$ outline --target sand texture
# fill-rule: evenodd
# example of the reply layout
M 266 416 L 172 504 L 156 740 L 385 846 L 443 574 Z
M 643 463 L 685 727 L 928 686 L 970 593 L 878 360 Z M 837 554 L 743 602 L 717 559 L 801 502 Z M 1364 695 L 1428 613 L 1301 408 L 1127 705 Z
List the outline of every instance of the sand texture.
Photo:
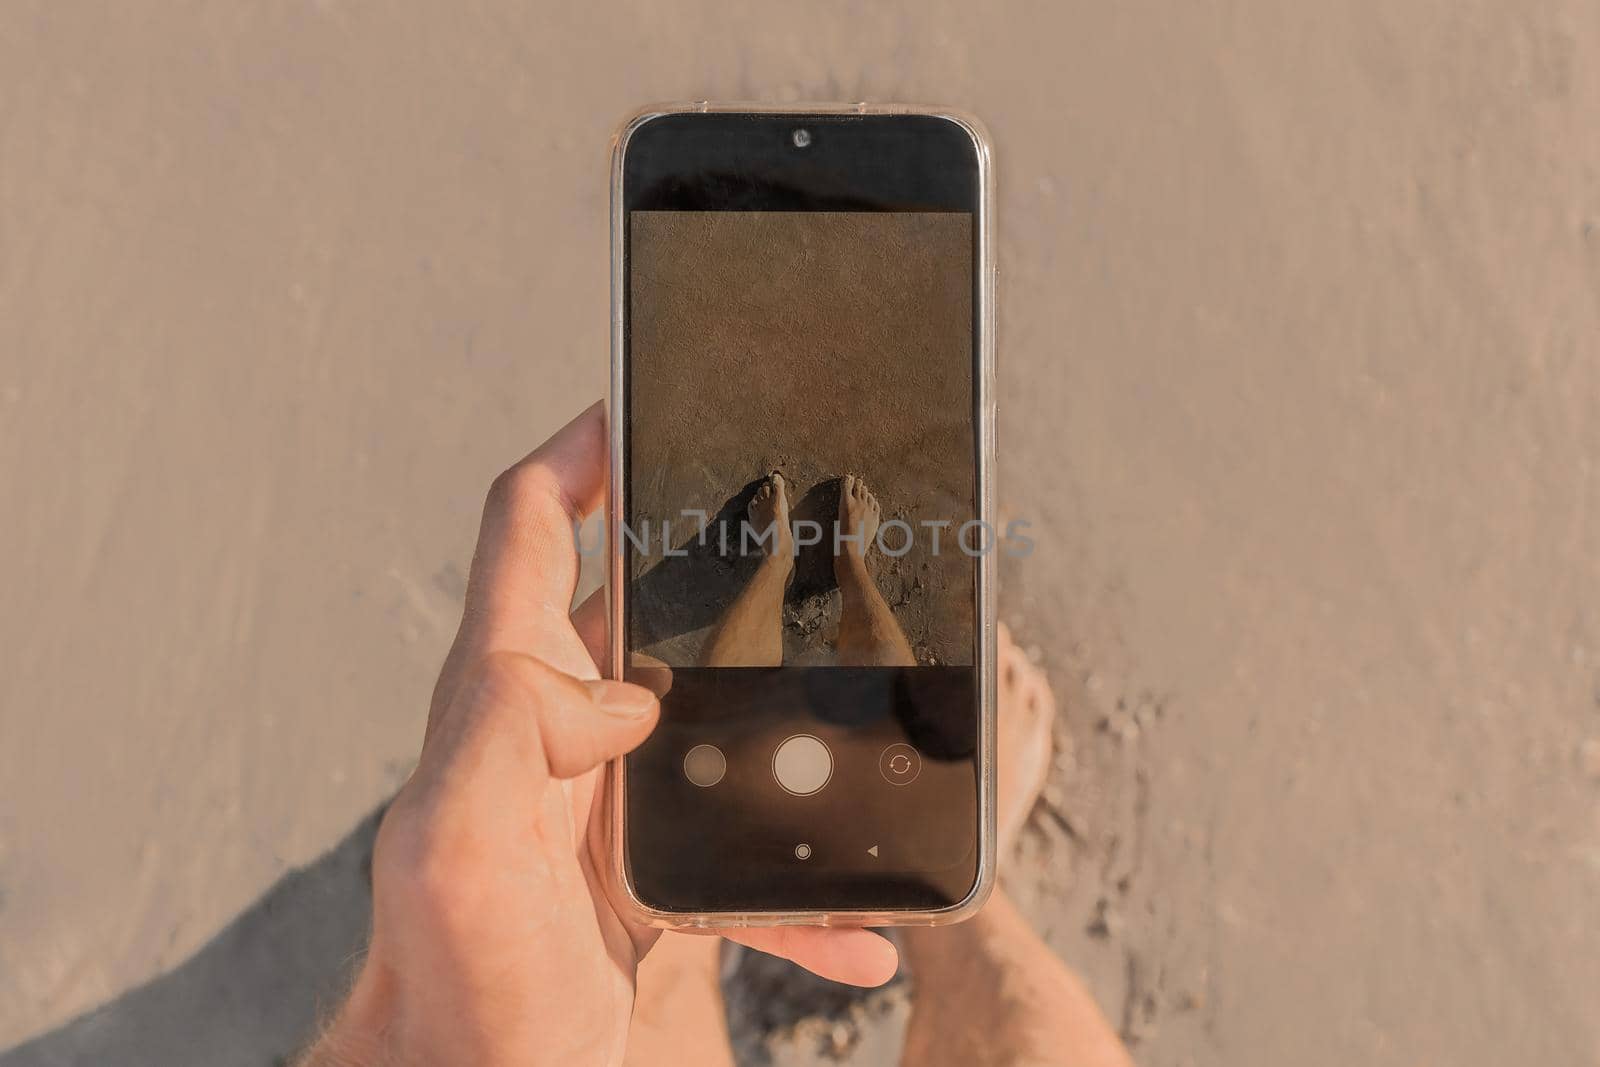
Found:
M 895 99 L 956 104 L 983 116 L 995 138 L 1000 189 L 1000 496 L 1005 513 L 1033 521 L 1036 552 L 1002 573 L 1001 608 L 1055 680 L 1076 756 L 1062 760 L 1007 880 L 1054 945 L 1079 968 L 1145 1067 L 1481 1067 L 1600 1063 L 1600 72 L 1600 17 L 1592 0 L 1396 0 L 1287 5 L 1259 0 L 1061 4 L 596 5 L 9 1 L 0 15 L 0 1064 L 277 1065 L 335 999 L 364 924 L 369 819 L 410 771 L 433 679 L 454 629 L 483 494 L 492 477 L 605 390 L 608 337 L 607 135 L 629 109 L 659 98 Z M 744 959 L 732 1006 L 746 1063 L 891 1062 L 906 987 L 861 1002 Z
M 959 530 L 976 516 L 974 484 L 971 221 L 965 214 L 731 213 L 638 212 L 633 215 L 633 532 L 650 550 L 633 555 L 633 648 L 671 665 L 694 665 L 706 635 L 746 581 L 759 549 L 740 554 L 741 525 L 751 496 L 768 472 L 780 471 L 788 485 L 792 519 L 820 543 L 800 548 L 785 607 L 785 661 L 832 664 L 841 607 L 832 562 L 840 478 L 849 473 L 866 480 L 892 528 L 885 543 L 897 555 L 868 551 L 873 577 L 921 663 L 973 663 L 974 557 L 962 552 Z M 728 552 L 718 532 L 696 537 L 697 518 L 680 518 L 686 509 L 705 513 L 712 532 L 727 527 Z M 662 521 L 673 531 L 674 558 L 662 553 Z M 969 529 L 966 545 L 975 552 L 984 546 L 981 531 Z

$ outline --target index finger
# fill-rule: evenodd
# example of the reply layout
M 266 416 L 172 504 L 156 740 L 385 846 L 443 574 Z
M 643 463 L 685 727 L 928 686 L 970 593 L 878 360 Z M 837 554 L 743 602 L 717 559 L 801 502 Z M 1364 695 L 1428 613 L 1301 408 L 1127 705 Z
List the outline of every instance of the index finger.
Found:
M 603 502 L 607 472 L 606 420 L 603 402 L 595 403 L 527 456 L 495 479 L 488 493 L 470 571 L 460 627 L 435 691 L 434 711 L 453 696 L 456 682 L 464 667 L 494 651 L 512 651 L 534 656 L 577 678 L 597 677 L 596 665 L 569 622 L 568 611 L 578 577 L 579 562 L 575 538 L 576 524 Z

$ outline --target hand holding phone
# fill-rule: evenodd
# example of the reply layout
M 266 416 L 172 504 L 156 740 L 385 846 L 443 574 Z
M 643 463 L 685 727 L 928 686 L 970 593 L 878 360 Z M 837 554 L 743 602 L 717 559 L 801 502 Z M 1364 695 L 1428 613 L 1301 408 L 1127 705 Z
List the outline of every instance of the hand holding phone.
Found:
M 531 1050 L 552 1063 L 612 1062 L 627 1036 L 635 965 L 658 935 L 615 904 L 602 875 L 606 843 L 601 809 L 604 762 L 639 743 L 656 721 L 655 699 L 643 687 L 598 679 L 605 638 L 603 604 L 598 597 L 567 617 L 579 567 L 569 512 L 586 513 L 600 506 L 606 470 L 604 415 L 598 403 L 494 482 L 485 506 L 460 628 L 437 681 L 418 767 L 386 811 L 372 861 L 374 911 L 371 943 L 349 999 L 303 1064 L 525 1062 Z M 832 980 L 864 985 L 886 982 L 898 965 L 894 946 L 866 930 L 749 930 L 734 931 L 740 943 L 787 958 Z

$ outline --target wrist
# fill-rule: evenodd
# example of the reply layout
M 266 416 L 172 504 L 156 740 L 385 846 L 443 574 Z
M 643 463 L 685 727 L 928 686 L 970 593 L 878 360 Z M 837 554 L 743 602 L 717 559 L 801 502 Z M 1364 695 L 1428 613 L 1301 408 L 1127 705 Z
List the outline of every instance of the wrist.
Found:
M 299 1063 L 297 1067 L 397 1067 L 398 1062 L 389 1046 L 390 998 L 386 982 L 372 972 L 376 969 L 369 964 L 358 977 L 348 998 L 324 1033 Z

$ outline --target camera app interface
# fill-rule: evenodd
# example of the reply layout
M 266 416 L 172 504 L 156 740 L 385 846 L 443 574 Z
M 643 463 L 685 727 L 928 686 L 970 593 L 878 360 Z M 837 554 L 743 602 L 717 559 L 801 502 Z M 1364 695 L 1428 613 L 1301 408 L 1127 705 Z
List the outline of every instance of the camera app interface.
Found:
M 643 897 L 660 908 L 777 909 L 828 902 L 857 907 L 878 892 L 885 907 L 943 907 L 964 898 L 976 875 L 978 795 L 977 566 L 996 534 L 977 520 L 973 216 L 966 211 L 629 211 L 625 552 L 627 673 L 663 694 L 662 725 L 627 762 L 632 876 Z

